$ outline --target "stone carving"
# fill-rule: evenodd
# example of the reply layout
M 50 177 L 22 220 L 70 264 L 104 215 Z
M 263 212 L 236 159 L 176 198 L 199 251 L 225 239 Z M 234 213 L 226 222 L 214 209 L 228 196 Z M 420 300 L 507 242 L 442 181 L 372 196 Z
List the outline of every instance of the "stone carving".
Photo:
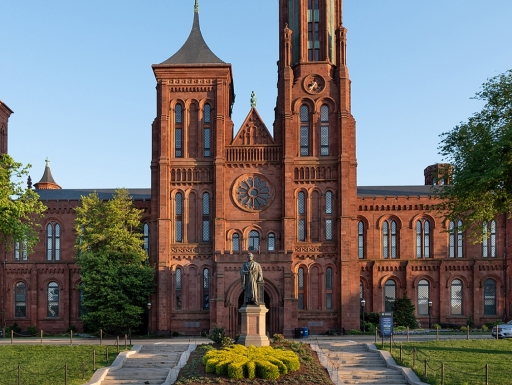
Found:
M 248 255 L 248 261 L 243 264 L 240 272 L 241 278 L 241 283 L 244 290 L 244 301 L 243 305 L 259 305 L 258 301 L 259 297 L 258 293 L 258 283 L 263 283 L 263 275 L 262 270 L 260 264 L 254 261 L 254 256 L 251 252 Z

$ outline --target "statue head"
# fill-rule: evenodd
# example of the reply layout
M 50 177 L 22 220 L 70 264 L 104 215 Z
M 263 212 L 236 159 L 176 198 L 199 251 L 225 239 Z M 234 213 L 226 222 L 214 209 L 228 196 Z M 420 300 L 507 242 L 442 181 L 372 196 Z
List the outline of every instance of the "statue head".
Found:
M 251 261 L 254 259 L 254 255 L 252 253 L 248 253 L 248 260 Z

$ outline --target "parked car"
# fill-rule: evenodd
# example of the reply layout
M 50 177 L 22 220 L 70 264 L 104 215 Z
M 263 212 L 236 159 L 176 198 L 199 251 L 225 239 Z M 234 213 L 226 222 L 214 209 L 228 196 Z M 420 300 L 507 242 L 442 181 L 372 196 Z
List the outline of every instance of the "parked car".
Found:
M 498 333 L 498 338 L 505 338 L 512 337 L 512 320 L 508 322 L 507 323 L 498 325 L 493 327 L 492 330 L 492 336 L 496 338 L 496 333 Z

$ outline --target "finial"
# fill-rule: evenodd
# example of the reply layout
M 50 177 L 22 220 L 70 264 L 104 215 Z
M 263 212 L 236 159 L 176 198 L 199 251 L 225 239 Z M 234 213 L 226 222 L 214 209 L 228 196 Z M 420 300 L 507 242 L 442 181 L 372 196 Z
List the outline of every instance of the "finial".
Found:
M 48 168 L 50 163 L 50 159 L 49 161 L 48 156 L 45 161 L 46 163 L 46 167 Z
M 256 107 L 257 100 L 256 95 L 254 91 L 252 91 L 251 96 L 251 107 L 254 108 Z
M 32 189 L 32 181 L 30 175 L 28 177 L 27 183 L 27 187 L 28 189 Z
M 195 0 L 194 12 L 199 13 L 199 9 L 198 0 Z

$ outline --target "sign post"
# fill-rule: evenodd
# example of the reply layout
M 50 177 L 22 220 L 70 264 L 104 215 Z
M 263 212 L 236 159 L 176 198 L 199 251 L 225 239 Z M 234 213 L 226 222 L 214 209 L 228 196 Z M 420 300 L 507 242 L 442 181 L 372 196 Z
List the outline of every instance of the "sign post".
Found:
M 393 313 L 391 312 L 381 312 L 379 313 L 380 329 L 380 333 L 383 341 L 385 337 L 391 337 L 393 333 Z

